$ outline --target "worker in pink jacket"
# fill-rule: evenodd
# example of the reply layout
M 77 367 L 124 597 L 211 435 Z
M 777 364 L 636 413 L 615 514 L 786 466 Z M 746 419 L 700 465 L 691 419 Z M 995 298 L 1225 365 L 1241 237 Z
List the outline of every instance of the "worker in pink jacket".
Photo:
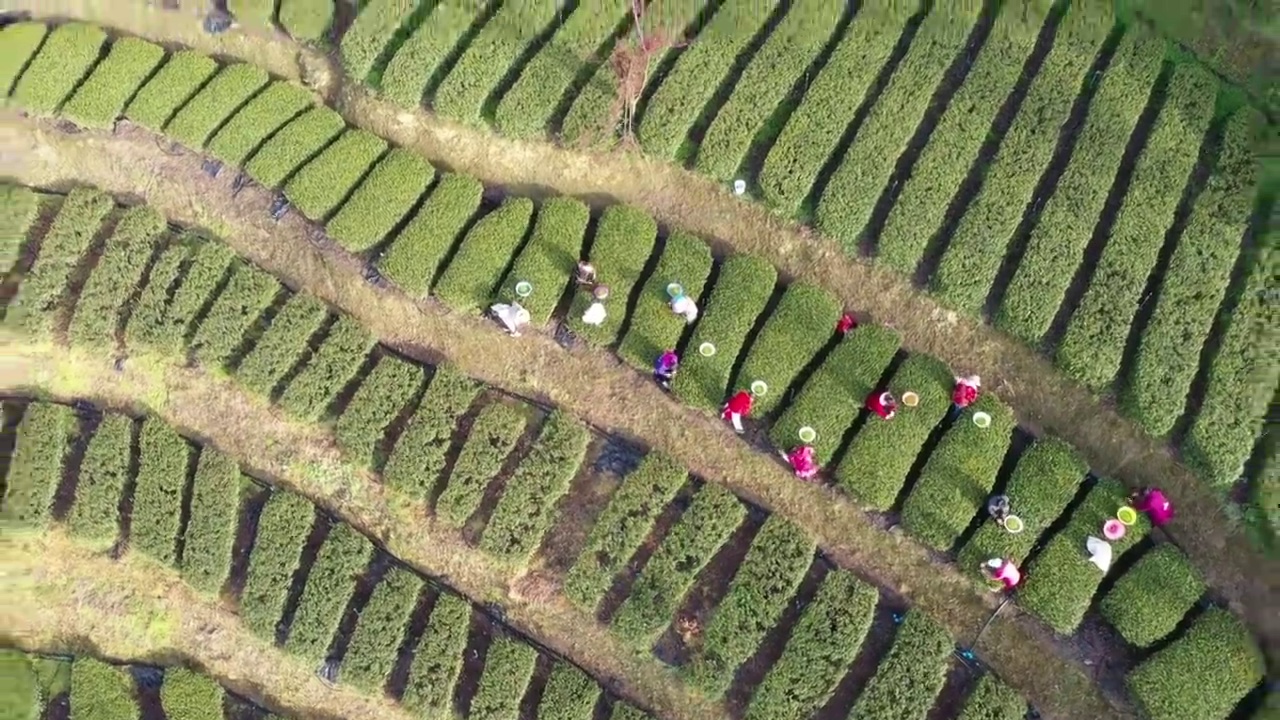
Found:
M 1130 498 L 1135 510 L 1147 513 L 1154 527 L 1164 527 L 1174 516 L 1174 510 L 1171 503 L 1159 488 L 1143 487 Z

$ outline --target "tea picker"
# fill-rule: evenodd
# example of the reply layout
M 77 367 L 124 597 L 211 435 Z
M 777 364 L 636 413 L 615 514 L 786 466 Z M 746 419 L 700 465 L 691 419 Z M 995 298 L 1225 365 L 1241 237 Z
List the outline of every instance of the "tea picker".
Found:
M 660 385 L 663 389 L 669 390 L 672 382 L 678 369 L 679 362 L 679 358 L 673 350 L 666 350 L 659 356 L 654 365 L 653 376 L 656 383 Z
M 504 328 L 510 336 L 519 337 L 521 328 L 527 325 L 530 321 L 530 313 L 516 301 L 509 304 L 503 303 L 496 303 L 490 307 L 489 312 Z
M 691 324 L 696 321 L 699 313 L 696 302 L 684 294 L 683 287 L 677 283 L 672 283 L 667 286 L 667 292 L 670 299 L 670 308 L 674 314 L 683 316 L 687 324 Z
M 593 288 L 592 293 L 593 301 L 584 313 L 582 317 L 582 322 L 587 325 L 598 326 L 602 324 L 607 315 L 603 301 L 609 297 L 609 290 L 607 286 L 602 285 L 598 285 Z
M 891 392 L 886 390 L 879 392 L 873 391 L 868 397 L 866 401 L 866 408 L 881 418 L 887 420 L 891 420 L 896 415 L 897 407 L 897 401 Z
M 575 282 L 580 286 L 589 289 L 594 287 L 596 283 L 596 271 L 593 265 L 586 261 L 581 261 L 576 265 L 575 276 Z
M 956 377 L 952 398 L 952 407 L 949 414 L 953 418 L 977 400 L 982 381 L 978 375 Z
M 1163 527 L 1174 518 L 1174 510 L 1172 505 L 1161 489 L 1150 487 L 1143 487 L 1131 496 L 1132 508 L 1137 511 L 1146 513 L 1154 526 L 1158 528 Z
M 992 558 L 985 563 L 983 569 L 994 586 L 997 582 L 999 587 L 992 587 L 993 592 L 1001 590 L 1012 590 L 1020 583 L 1022 575 L 1013 560 L 1006 558 Z
M 750 391 L 741 390 L 731 397 L 722 410 L 722 418 L 730 422 L 738 434 L 742 434 L 744 430 L 741 420 L 748 415 L 751 411 L 755 397 L 763 395 L 767 392 L 767 384 L 758 380 L 751 384 Z

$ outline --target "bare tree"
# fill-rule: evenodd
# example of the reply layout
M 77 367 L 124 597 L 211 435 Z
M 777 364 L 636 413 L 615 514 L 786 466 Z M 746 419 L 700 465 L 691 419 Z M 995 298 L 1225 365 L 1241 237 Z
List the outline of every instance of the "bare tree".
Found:
M 655 58 L 659 58 L 670 48 L 676 46 L 668 29 L 663 27 L 646 28 L 646 18 L 663 0 L 654 0 L 647 7 L 643 0 L 631 0 L 632 32 L 615 46 L 609 63 L 615 74 L 617 93 L 610 115 L 611 127 L 621 126 L 621 135 L 624 143 L 634 143 L 634 123 L 638 105 L 653 68 Z M 661 17 L 661 13 L 656 13 L 656 17 Z

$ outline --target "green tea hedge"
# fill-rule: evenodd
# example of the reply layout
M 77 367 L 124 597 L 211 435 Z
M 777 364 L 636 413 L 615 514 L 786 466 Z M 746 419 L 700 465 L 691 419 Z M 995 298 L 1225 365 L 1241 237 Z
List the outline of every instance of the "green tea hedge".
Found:
M 461 672 L 470 626 L 471 608 L 464 599 L 443 591 L 437 598 L 429 616 L 428 624 L 415 650 L 411 664 L 408 683 L 403 698 L 404 705 L 414 712 L 427 717 L 451 711 L 455 685 Z
M 410 617 L 423 587 L 422 579 L 409 570 L 397 566 L 391 568 L 374 589 L 368 602 L 361 610 L 339 670 L 339 680 L 375 693 L 383 689 L 389 677 L 408 627 Z
M 526 234 L 533 211 L 533 200 L 521 197 L 508 197 L 500 206 L 479 220 L 465 236 L 433 291 L 436 296 L 454 310 L 470 312 L 481 311 L 488 307 L 489 302 L 501 280 L 504 271 L 519 248 Z
M 0 654 L 0 677 L 4 680 L 0 687 L 0 702 L 6 711 L 5 720 L 41 720 L 43 713 L 42 686 L 29 657 L 23 652 L 11 649 L 1 649 Z M 0 34 L 0 43 L 5 40 L 4 34 Z
M 72 409 L 67 406 L 41 402 L 33 402 L 28 405 L 16 430 L 15 442 L 6 482 L 0 516 L 6 524 L 42 529 L 49 522 L 53 499 L 62 475 L 66 457 L 72 440 L 78 431 L 78 423 Z
M 927 545 L 941 551 L 948 551 L 984 505 L 995 484 L 997 474 L 1010 444 L 1016 421 L 1010 408 L 989 392 L 983 394 L 959 416 L 931 453 L 902 509 L 902 523 L 905 529 Z M 991 425 L 981 429 L 972 421 L 975 412 L 984 412 L 991 416 Z
M 620 699 L 616 700 L 609 717 L 609 720 L 653 720 L 653 716 L 631 704 Z
M 1139 29 L 1125 36 L 1103 76 L 1098 90 L 1090 102 L 1088 114 L 1065 170 L 1044 207 L 1001 303 L 995 322 L 1000 328 L 1030 343 L 1042 338 L 1057 311 L 1099 217 L 1129 139 L 1161 69 L 1166 45 L 1163 39 L 1147 36 Z
M 486 6 L 467 0 L 441 0 L 431 7 L 427 16 L 393 54 L 379 81 L 380 89 L 387 99 L 404 107 L 415 108 L 420 106 L 426 94 L 438 84 L 440 72 L 446 60 L 454 51 L 463 35 L 469 30 Z
M 931 237 L 941 224 L 953 194 L 963 183 L 1002 106 L 1020 77 L 1025 61 L 1035 45 L 1042 24 L 1055 4 L 1050 0 L 1036 0 L 1032 2 L 1012 2 L 1003 4 L 978 55 L 911 168 L 878 236 L 876 247 L 876 262 L 908 274 L 915 270 Z
M 180 108 L 185 105 L 218 70 L 218 64 L 214 59 L 192 50 L 182 50 L 172 54 L 162 67 L 139 90 L 125 108 L 124 116 L 131 121 L 155 132 L 160 132 Z
M 1027 702 L 1014 690 L 988 671 L 981 677 L 976 686 L 966 699 L 958 720 L 1022 720 L 1026 717 L 1028 709 Z
M 342 36 L 339 47 L 342 65 L 347 75 L 358 82 L 363 82 L 373 69 L 376 62 L 391 38 L 415 10 L 417 4 L 398 0 L 370 0 L 362 4 L 354 21 Z
M 67 196 L 40 244 L 34 263 L 23 279 L 18 293 L 7 310 L 6 319 L 19 318 L 28 332 L 38 333 L 49 330 L 51 319 L 48 315 L 59 305 L 71 282 L 73 274 L 89 249 L 100 226 L 114 207 L 112 197 L 93 189 L 80 187 L 72 190 Z
M 69 695 L 70 717 L 74 720 L 139 720 L 140 710 L 135 695 L 134 681 L 126 671 L 88 656 L 79 656 L 72 663 L 70 691 Z
M 182 242 L 192 248 L 190 261 L 178 277 L 176 290 L 157 286 L 155 295 L 149 292 L 156 275 L 143 295 L 143 301 L 150 301 L 146 307 L 140 302 L 130 319 L 126 332 L 126 337 L 132 332 L 138 342 L 157 345 L 172 353 L 180 351 L 195 331 L 194 324 L 202 309 L 216 301 L 215 295 L 219 285 L 237 260 L 233 251 L 223 243 L 187 234 Z
M 96 265 L 79 293 L 68 329 L 68 337 L 75 344 L 114 347 L 121 314 L 136 290 L 166 226 L 165 220 L 153 209 L 145 205 L 140 205 L 126 211 L 105 243 Z
M 184 262 L 194 253 L 195 246 L 184 237 L 165 246 L 150 269 L 140 293 L 133 303 L 132 311 L 124 329 L 125 345 L 131 349 L 136 349 L 159 341 L 169 299 L 169 292 L 179 283 Z
M 1154 436 L 1167 435 L 1182 412 L 1215 316 L 1227 289 L 1233 266 L 1252 213 L 1259 168 L 1251 149 L 1251 130 L 1262 123 L 1255 111 L 1241 111 L 1229 120 L 1213 171 L 1193 206 L 1190 216 L 1162 277 L 1153 312 L 1142 334 L 1130 374 L 1122 380 L 1121 403 L 1126 414 Z
M 810 363 L 832 336 L 841 314 L 840 301 L 824 288 L 798 281 L 787 288 L 778 304 L 757 335 L 741 368 L 735 385 L 744 389 L 758 380 L 768 383 L 769 393 L 755 399 L 753 414 L 762 418 L 781 406 L 788 390 L 804 367 Z
M 612 584 L 614 579 L 652 530 L 658 517 L 688 478 L 687 471 L 670 457 L 652 450 L 631 473 L 626 476 L 591 529 L 584 547 L 567 574 L 563 587 L 564 594 L 581 609 L 592 613 Z
M 1130 643 L 1139 647 L 1148 647 L 1169 635 L 1206 590 L 1206 585 L 1200 574 L 1178 548 L 1169 544 L 1160 544 L 1144 555 L 1116 583 L 1099 604 L 1099 609 L 1108 622 Z
M 107 39 L 105 32 L 96 26 L 75 22 L 57 26 L 52 30 L 14 87 L 13 96 L 15 103 L 34 115 L 41 116 L 53 115 L 98 62 L 100 51 Z
M 469 708 L 467 718 L 477 720 L 505 720 L 519 715 L 521 701 L 531 681 L 538 653 L 534 648 L 507 635 L 500 635 L 494 638 L 487 651 L 483 670 Z
M 570 307 L 567 325 L 579 336 L 593 346 L 608 346 L 615 342 L 622 325 L 628 300 L 635 285 L 640 280 L 647 262 L 654 249 L 657 230 L 656 220 L 642 211 L 628 206 L 614 205 L 607 208 L 599 219 L 595 237 L 590 248 L 590 261 L 596 269 L 598 282 L 609 287 L 610 295 L 605 305 L 609 312 L 602 324 L 590 327 L 581 321 L 582 316 L 592 302 L 590 293 L 580 291 L 576 293 Z
M 958 53 L 965 49 L 969 34 L 984 4 L 975 0 L 962 0 L 933 7 L 918 27 L 908 50 L 858 129 L 856 137 L 835 170 L 828 178 L 816 211 L 816 228 L 838 241 L 852 254 L 856 254 L 861 234 L 896 165 L 888 159 L 899 157 L 906 149 L 917 127 L 930 105 L 934 91 Z
M 579 668 L 567 662 L 560 661 L 555 664 L 548 677 L 537 711 L 537 720 L 590 720 L 601 693 L 600 685 Z
M 35 220 L 40 206 L 37 194 L 25 186 L 4 183 L 0 183 L 0 271 L 7 275 L 20 257 L 27 239 L 27 234 Z M 3 42 L 3 31 L 0 31 L 0 42 Z
M 266 188 L 278 188 L 302 164 L 319 152 L 343 131 L 346 122 L 335 111 L 323 106 L 308 110 L 290 122 L 272 136 L 254 153 L 245 166 L 245 172 L 255 181 Z
M 180 531 L 183 496 L 187 483 L 187 470 L 192 449 L 188 442 L 172 428 L 156 417 L 148 417 L 143 420 L 138 439 L 138 468 L 134 485 L 131 523 L 128 541 L 131 550 L 140 552 L 165 565 L 177 565 L 176 545 Z
M 237 262 L 225 287 L 214 300 L 207 313 L 196 329 L 191 344 L 191 349 L 195 357 L 206 366 L 221 366 L 230 362 L 243 343 L 245 334 L 282 289 L 282 284 L 271 275 L 245 262 Z
M 1151 720 L 1215 720 L 1229 716 L 1237 703 L 1265 677 L 1265 661 L 1262 653 L 1244 625 L 1224 609 L 1214 608 L 1205 612 L 1181 638 L 1146 660 L 1127 676 L 1127 686 L 1140 707 Z
M 8 97 L 14 85 L 41 45 L 48 32 L 48 27 L 42 22 L 27 21 L 13 23 L 0 29 L 0 46 L 7 48 L 0 60 L 0 96 Z
M 893 2 L 859 7 L 843 37 L 813 80 L 769 150 L 757 180 L 763 199 L 771 206 L 787 214 L 797 213 L 808 195 L 819 173 L 836 149 L 847 127 L 895 46 L 907 21 L 918 9 L 914 4 Z
M 322 41 L 327 34 L 333 21 L 335 10 L 335 0 L 279 0 L 278 18 L 280 24 L 291 37 L 305 41 Z
M 410 296 L 419 297 L 426 295 L 442 261 L 480 206 L 483 187 L 479 181 L 469 176 L 446 173 L 441 178 L 410 222 L 391 242 L 387 250 L 378 261 L 378 269 Z
M 373 544 L 347 523 L 337 523 L 332 526 L 308 572 L 285 643 L 286 650 L 315 666 L 324 660 L 354 590 L 357 578 L 364 572 L 373 554 Z
M 887 388 L 900 399 L 907 390 L 917 393 L 920 399 L 917 407 L 911 408 L 901 405 L 895 417 L 887 422 L 868 412 L 866 421 L 854 437 L 835 473 L 838 483 L 856 499 L 863 508 L 882 511 L 890 509 L 902 488 L 909 472 L 926 440 L 950 408 L 954 379 L 952 373 L 940 360 L 923 354 L 915 354 L 908 357 L 893 375 Z
M 631 316 L 629 328 L 618 348 L 618 354 L 625 361 L 644 372 L 650 370 L 659 356 L 666 350 L 674 350 L 687 325 L 685 318 L 672 312 L 667 286 L 673 282 L 682 285 L 685 295 L 697 302 L 701 299 L 713 261 L 710 248 L 699 238 L 676 230 L 667 239 L 655 270 L 643 285 Z
M 342 314 L 329 331 L 326 337 L 301 370 L 288 384 L 281 395 L 279 405 L 289 414 L 306 421 L 314 421 L 322 415 L 340 391 L 357 373 L 374 343 L 372 336 L 353 318 Z
M 719 275 L 688 345 L 694 351 L 686 353 L 682 360 L 680 370 L 672 384 L 673 392 L 682 402 L 706 409 L 718 409 L 724 400 L 735 361 L 747 336 L 768 302 L 777 279 L 776 268 L 762 258 L 752 255 L 732 255 L 721 263 Z M 703 357 L 697 350 L 708 341 L 717 351 L 710 357 Z
M 628 596 L 612 620 L 612 627 L 622 638 L 637 645 L 648 646 L 671 621 L 684 596 L 701 570 L 729 539 L 746 515 L 746 508 L 734 495 L 718 485 L 704 485 L 695 495 L 689 506 L 664 538 L 637 578 Z
M 924 720 L 945 682 L 955 644 L 947 630 L 917 609 L 911 608 L 899 627 L 889 652 L 880 660 L 875 674 L 859 696 L 849 716 L 850 720 Z
M 227 0 L 227 10 L 234 16 L 237 21 L 247 25 L 271 29 L 276 8 L 276 0 Z
M 305 88 L 286 81 L 277 81 L 270 84 L 227 120 L 208 142 L 207 149 L 210 155 L 230 165 L 244 166 L 246 161 L 265 141 L 312 104 L 312 97 Z
M 526 419 L 525 413 L 501 402 L 494 402 L 482 408 L 475 420 L 436 505 L 436 516 L 449 526 L 461 527 L 478 508 L 488 485 L 497 474 L 506 458 L 525 429 Z
M 993 159 L 985 170 L 980 191 L 971 200 L 948 243 L 931 282 L 933 290 L 949 305 L 976 315 L 981 310 L 1028 202 L 1056 148 L 1056 141 L 1096 55 L 1113 27 L 1113 6 L 1106 2 L 1075 3 L 1068 7 L 1056 30 L 1052 43 Z M 940 202 L 928 209 L 904 206 L 903 221 L 915 217 L 904 212 L 909 209 L 932 214 L 933 220 L 923 225 L 923 232 L 932 233 L 940 224 L 948 203 Z M 909 184 L 897 204 L 911 197 Z M 956 185 L 943 185 L 949 198 Z M 892 212 L 884 233 L 895 222 Z
M 719 697 L 728 689 L 738 668 L 756 652 L 767 633 L 777 624 L 814 560 L 815 541 L 806 531 L 778 515 L 771 515 L 758 532 L 734 576 L 727 593 L 713 611 L 705 629 L 702 645 L 692 662 L 690 670 L 692 683 L 710 697 Z
M 853 330 L 832 350 L 770 429 L 769 438 L 778 449 L 788 452 L 797 445 L 804 444 L 798 437 L 799 428 L 809 426 L 817 432 L 817 438 L 810 445 L 814 448 L 816 462 L 825 466 L 842 442 L 845 435 L 898 349 L 902 340 L 895 331 L 879 325 L 863 325 Z
M 217 129 L 255 94 L 268 84 L 269 78 L 267 72 L 258 66 L 247 63 L 237 63 L 226 66 L 172 118 L 165 127 L 165 134 L 194 149 L 201 149 Z
M 591 436 L 587 428 L 571 416 L 557 410 L 548 417 L 537 439 L 525 457 L 521 459 L 505 486 L 502 494 L 484 530 L 480 545 L 485 551 L 508 559 L 527 561 L 540 544 L 553 523 L 555 506 L 567 492 L 584 459 Z
M 229 575 L 240 509 L 240 489 L 244 480 L 234 459 L 210 445 L 206 445 L 202 447 L 192 485 L 190 507 L 181 562 L 181 572 L 184 580 L 198 591 L 217 596 Z
M 160 691 L 161 704 L 165 712 L 166 717 L 185 720 L 222 720 L 225 691 L 213 679 L 184 667 L 176 667 L 166 669 Z
M 115 541 L 119 532 L 119 504 L 126 484 L 129 478 L 133 436 L 133 420 L 127 416 L 108 412 L 104 416 L 95 433 L 88 443 L 79 468 L 72 508 L 66 520 L 69 535 L 102 551 L 109 548 Z
M 166 51 L 158 45 L 135 37 L 125 37 L 114 41 L 106 57 L 77 89 L 61 110 L 62 115 L 81 126 L 95 128 L 108 128 L 121 115 L 126 104 L 164 59 Z
M 270 398 L 277 386 L 291 369 L 309 352 L 309 341 L 319 330 L 327 315 L 327 306 L 315 297 L 302 293 L 294 293 L 271 320 L 269 325 L 236 369 L 236 378 L 239 383 L 262 396 Z
M 389 487 L 408 494 L 415 500 L 424 499 L 435 486 L 445 466 L 445 458 L 450 448 L 455 426 L 480 392 L 481 385 L 462 374 L 452 365 L 443 364 L 437 366 L 421 401 L 395 444 L 383 472 L 383 480 Z
M 509 303 L 516 300 L 530 313 L 530 325 L 541 326 L 548 322 L 567 286 L 581 252 L 590 211 L 584 202 L 571 198 L 559 196 L 547 199 L 540 205 L 529 240 L 520 252 L 497 292 L 499 301 Z M 522 300 L 515 295 L 515 285 L 522 281 L 529 282 L 533 288 L 532 294 Z
M 828 700 L 858 652 L 873 620 L 878 594 L 875 588 L 863 582 L 847 571 L 833 570 L 823 580 L 813 600 L 806 606 L 786 642 L 781 655 L 752 695 L 744 716 L 746 720 L 804 720 Z
M 1132 323 L 1141 303 L 1184 190 L 1194 166 L 1214 109 L 1217 81 L 1207 70 L 1193 65 L 1183 65 L 1174 70 L 1165 104 L 1136 162 L 1130 184 L 1099 258 L 1091 260 L 1095 272 L 1057 348 L 1055 362 L 1070 376 L 1097 391 L 1109 387 L 1118 372 Z
M 399 415 L 418 392 L 423 380 L 423 368 L 390 355 L 382 355 L 364 378 L 337 420 L 334 431 L 338 446 L 357 466 L 372 467 L 378 463 L 379 448 L 389 426 Z
M 379 244 L 409 212 L 434 178 L 434 169 L 420 154 L 401 148 L 394 148 L 381 159 L 325 228 L 326 232 L 349 251 L 359 253 Z
M 315 508 L 302 496 L 282 491 L 273 491 L 262 510 L 250 557 L 244 587 L 239 601 L 240 615 L 245 624 L 260 637 L 273 643 L 277 633 L 277 625 L 284 611 L 293 576 L 299 565 L 303 546 L 311 530 L 315 514 Z
M 319 222 L 330 216 L 339 206 L 370 168 L 387 149 L 386 140 L 361 129 L 349 129 L 317 157 L 299 169 L 282 189 L 286 197 L 306 218 Z

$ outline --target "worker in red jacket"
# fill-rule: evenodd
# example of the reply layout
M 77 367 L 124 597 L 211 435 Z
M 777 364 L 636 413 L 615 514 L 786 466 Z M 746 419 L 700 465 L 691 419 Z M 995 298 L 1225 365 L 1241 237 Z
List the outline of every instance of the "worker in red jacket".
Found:
M 745 431 L 741 420 L 748 415 L 752 408 L 754 398 L 747 390 L 741 390 L 731 397 L 722 412 L 722 419 L 730 421 L 738 435 Z
M 881 418 L 887 420 L 891 420 L 896 414 L 897 402 L 891 392 L 886 391 L 874 391 L 867 397 L 866 404 L 867 409 L 874 413 Z
M 963 410 L 977 400 L 981 384 L 978 374 L 964 377 L 956 376 L 952 399 L 953 403 L 950 413 L 952 417 L 958 416 Z

